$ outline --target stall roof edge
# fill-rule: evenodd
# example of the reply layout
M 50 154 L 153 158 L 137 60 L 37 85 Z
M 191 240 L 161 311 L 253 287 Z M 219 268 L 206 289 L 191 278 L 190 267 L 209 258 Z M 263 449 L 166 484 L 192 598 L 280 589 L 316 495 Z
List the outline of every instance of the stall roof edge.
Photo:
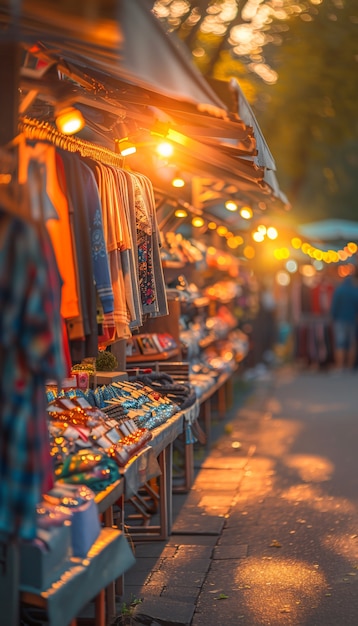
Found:
M 54 71 L 66 67 L 74 70 L 74 78 L 84 85 L 87 80 L 85 105 L 99 108 L 106 102 L 110 111 L 117 106 L 129 116 L 152 120 L 155 116 L 155 107 L 165 112 L 177 125 L 203 144 L 207 141 L 217 152 L 221 150 L 223 162 L 229 166 L 229 179 L 235 178 L 235 163 L 237 168 L 237 178 L 239 185 L 241 176 L 250 180 L 257 193 L 271 193 L 278 202 L 285 204 L 287 199 L 280 190 L 276 179 L 265 175 L 265 168 L 275 166 L 254 116 L 242 119 L 239 112 L 231 112 L 185 54 L 179 43 L 165 33 L 161 25 L 143 1 L 122 0 L 119 4 L 114 0 L 107 2 L 107 13 L 96 17 L 85 29 L 77 27 L 83 17 L 80 12 L 85 10 L 85 2 L 71 8 L 71 19 L 61 10 L 62 4 L 48 6 L 44 0 L 23 0 L 20 13 L 15 21 L 15 27 L 11 26 L 12 14 L 4 0 L 0 0 L 0 23 L 2 27 L 2 37 L 17 37 L 27 52 L 32 50 L 39 59 L 45 58 Z M 25 75 L 21 80 L 46 85 L 46 71 L 42 77 Z M 249 171 L 241 157 L 246 155 L 250 158 L 251 164 Z M 109 93 L 100 89 L 100 82 L 107 86 Z M 141 29 L 141 37 L 133 37 L 133 28 L 136 33 Z M 252 163 L 257 166 L 258 172 L 252 171 Z M 209 134 L 210 128 L 215 129 L 211 138 Z M 109 33 L 104 40 L 103 32 Z

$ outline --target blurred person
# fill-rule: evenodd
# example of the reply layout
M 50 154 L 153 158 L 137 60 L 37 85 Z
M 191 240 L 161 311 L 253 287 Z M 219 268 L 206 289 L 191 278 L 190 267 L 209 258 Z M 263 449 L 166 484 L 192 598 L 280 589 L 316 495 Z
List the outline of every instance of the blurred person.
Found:
M 330 311 L 333 327 L 334 359 L 336 368 L 339 372 L 345 368 L 353 369 L 355 365 L 357 352 L 357 330 L 358 308 L 358 270 L 356 266 L 353 273 L 344 278 L 340 284 L 335 289 L 333 293 Z
M 252 325 L 253 354 L 254 366 L 260 365 L 265 367 L 273 364 L 275 359 L 274 349 L 277 338 L 277 330 L 276 315 L 277 303 L 274 291 L 274 284 L 271 276 L 263 276 L 258 283 L 258 290 L 257 295 L 258 299 L 257 304 L 258 309 Z

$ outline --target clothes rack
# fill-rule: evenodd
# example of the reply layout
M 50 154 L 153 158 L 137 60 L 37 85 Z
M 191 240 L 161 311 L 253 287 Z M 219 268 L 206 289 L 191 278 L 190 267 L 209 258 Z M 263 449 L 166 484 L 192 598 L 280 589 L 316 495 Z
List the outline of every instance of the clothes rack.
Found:
M 19 130 L 29 141 L 45 141 L 49 142 L 57 147 L 70 152 L 77 152 L 83 157 L 87 157 L 99 161 L 105 165 L 122 168 L 124 160 L 121 156 L 108 148 L 94 144 L 86 140 L 79 138 L 65 135 L 61 133 L 53 126 L 49 123 L 44 121 L 40 121 L 35 118 L 23 117 L 19 123 Z

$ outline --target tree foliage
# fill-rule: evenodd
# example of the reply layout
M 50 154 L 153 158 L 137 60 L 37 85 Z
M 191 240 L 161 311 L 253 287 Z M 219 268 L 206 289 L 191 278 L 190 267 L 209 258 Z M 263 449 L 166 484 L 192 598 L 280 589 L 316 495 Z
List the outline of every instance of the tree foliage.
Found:
M 358 194 L 358 132 L 357 111 L 358 89 L 357 73 L 358 65 L 358 7 L 350 0 L 298 0 L 295 4 L 288 0 L 158 0 L 151 3 L 157 16 L 169 30 L 174 30 L 192 52 L 193 60 L 205 76 L 225 80 L 235 75 L 254 110 L 277 164 L 277 173 L 281 186 L 290 199 L 295 212 L 304 219 L 314 219 L 328 216 L 355 219 L 355 205 Z

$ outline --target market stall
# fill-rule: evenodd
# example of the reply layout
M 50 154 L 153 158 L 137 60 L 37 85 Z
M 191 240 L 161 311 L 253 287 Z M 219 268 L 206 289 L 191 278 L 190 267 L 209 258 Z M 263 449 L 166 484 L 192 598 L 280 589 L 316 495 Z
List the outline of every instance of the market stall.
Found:
M 142 488 L 149 490 L 151 479 L 158 479 L 159 526 L 132 524 L 133 537 L 165 539 L 171 528 L 172 452 L 174 441 L 184 435 L 186 448 L 186 488 L 190 488 L 191 448 L 200 411 L 204 411 L 206 435 L 210 436 L 210 399 L 218 392 L 222 411 L 226 408 L 225 386 L 235 369 L 243 341 L 234 356 L 219 359 L 213 348 L 225 340 L 235 343 L 230 315 L 199 290 L 190 302 L 165 270 L 164 238 L 175 229 L 177 207 L 185 208 L 191 216 L 222 219 L 221 201 L 232 198 L 248 202 L 258 209 L 264 197 L 265 207 L 285 204 L 275 184 L 268 184 L 265 164 L 258 162 L 254 129 L 227 108 L 166 37 L 143 3 L 122 2 L 120 15 L 115 1 L 88 13 L 85 3 L 59 3 L 55 8 L 36 0 L 23 3 L 19 12 L 11 4 L 0 2 L 1 42 L 0 73 L 7 87 L 2 110 L 0 190 L 1 222 L 1 356 L 4 363 L 1 456 L 8 459 L 0 488 L 3 505 L 0 517 L 1 544 L 6 563 L 2 588 L 10 598 L 4 624 L 17 623 L 19 590 L 25 603 L 45 609 L 51 625 L 70 623 L 89 600 L 97 597 L 95 618 L 100 626 L 114 616 L 114 583 L 130 566 L 134 558 L 122 530 L 128 502 L 143 511 Z M 64 506 L 65 485 L 82 485 L 81 481 L 94 490 L 97 509 L 88 526 L 100 520 L 97 534 L 79 557 L 69 542 L 66 556 L 57 549 L 61 566 L 34 586 L 19 575 L 19 546 L 38 539 L 39 518 L 52 529 L 53 506 Z M 99 348 L 108 350 L 121 365 L 120 379 L 90 386 L 85 365 L 96 360 Z M 127 46 L 144 19 L 147 46 L 155 39 L 157 54 L 168 61 L 168 71 L 143 76 L 145 52 Z M 175 165 L 191 180 L 185 191 L 174 192 L 168 177 Z M 173 163 L 154 154 L 154 147 L 165 138 L 176 150 Z M 69 135 L 60 120 L 80 123 L 77 132 Z M 178 77 L 179 67 L 187 82 L 166 83 L 166 74 Z M 113 506 L 121 509 L 121 523 L 113 529 Z M 124 153 L 123 147 L 137 143 L 132 161 Z M 60 521 L 62 515 L 74 527 L 74 514 L 57 511 Z M 41 497 L 49 506 L 47 513 L 39 512 Z M 207 350 L 204 371 L 199 368 L 203 350 Z M 180 322 L 185 306 L 188 324 L 185 329 Z M 27 560 L 25 549 L 20 550 L 20 568 Z M 203 323 L 210 309 L 211 326 Z M 186 272 L 187 264 L 182 256 L 180 269 Z M 224 214 L 229 226 L 232 214 Z M 107 588 L 106 611 L 103 589 Z M 100 372 L 92 370 L 94 381 Z M 64 602 L 71 595 L 77 601 Z

